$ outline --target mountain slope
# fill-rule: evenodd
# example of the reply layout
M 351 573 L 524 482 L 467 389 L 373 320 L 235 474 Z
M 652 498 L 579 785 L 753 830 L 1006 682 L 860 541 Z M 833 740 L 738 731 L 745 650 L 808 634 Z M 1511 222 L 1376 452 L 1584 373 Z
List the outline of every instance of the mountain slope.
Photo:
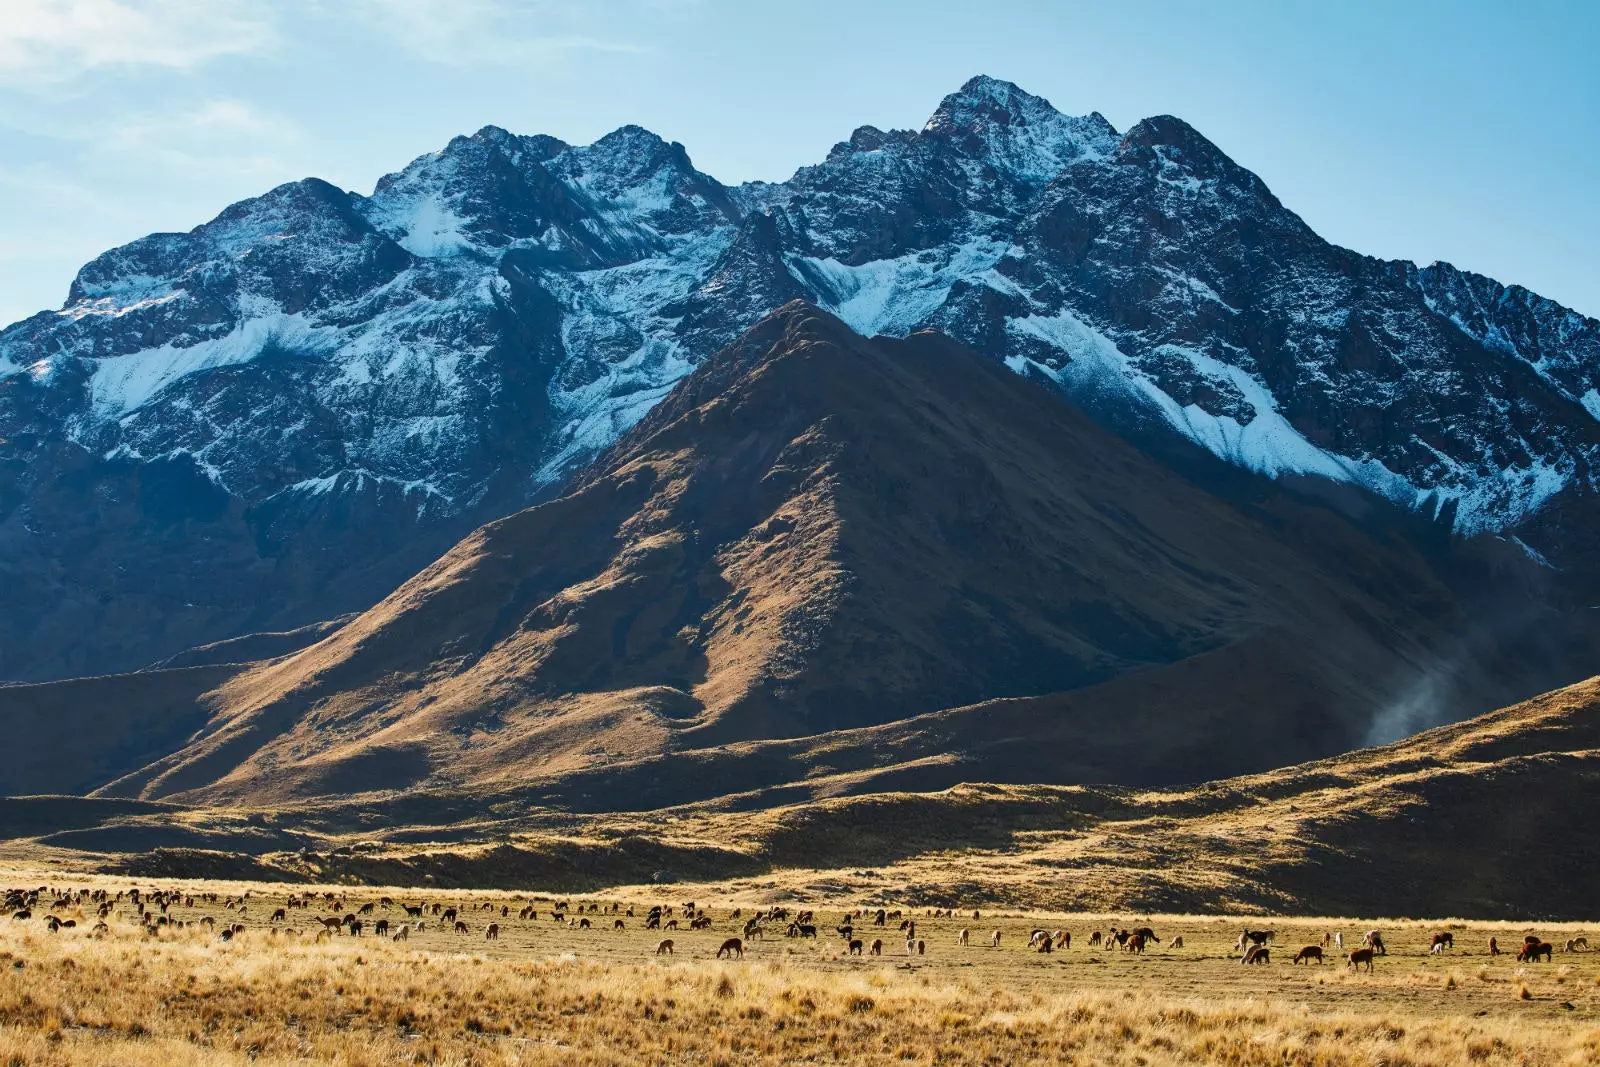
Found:
M 994 900 L 1076 910 L 1253 911 L 1284 915 L 1419 915 L 1592 921 L 1591 883 L 1597 857 L 1590 839 L 1574 831 L 1600 801 L 1600 679 L 1593 679 L 1391 745 L 1281 769 L 1174 790 L 1063 789 L 1033 785 L 962 785 L 932 796 L 865 795 L 728 818 L 723 824 L 707 814 L 697 826 L 709 840 L 738 832 L 777 866 L 879 864 L 896 853 L 910 860 L 884 876 L 909 881 L 917 891 L 897 898 L 932 905 L 982 892 Z
M 980 76 L 944 100 L 921 131 L 860 130 L 788 181 L 727 188 L 694 168 L 683 147 L 627 126 L 586 147 L 487 127 L 382 179 L 368 198 L 308 178 L 236 205 L 187 234 L 154 234 L 85 265 L 63 306 L 0 330 L 0 678 L 35 679 L 136 668 L 194 646 L 258 630 L 286 631 L 371 604 L 474 527 L 545 497 L 661 400 L 675 382 L 772 308 L 807 298 L 867 335 L 938 328 L 1021 373 L 1052 382 L 1109 425 L 1148 444 L 1173 434 L 1249 470 L 1351 482 L 1459 532 L 1512 536 L 1584 603 L 1596 595 L 1594 462 L 1600 401 L 1600 323 L 1540 297 L 1448 266 L 1380 262 L 1324 243 L 1252 176 L 1179 119 L 1157 116 L 1120 134 L 1098 115 L 1070 117 L 1012 85 Z
M 1067 692 L 1231 647 L 1230 670 L 1205 672 L 1204 728 L 1190 730 L 1184 706 L 1149 706 L 1148 691 L 1102 708 L 1069 699 L 1016 716 L 1023 746 L 1065 733 L 1131 732 L 1057 769 L 1070 780 L 1182 781 L 1343 750 L 1361 741 L 1392 698 L 1448 657 L 1462 663 L 1453 683 L 1480 707 L 1534 681 L 1452 586 L 1451 559 L 1376 516 L 1361 524 L 1258 478 L 1233 502 L 1172 472 L 1037 384 L 935 334 L 867 341 L 827 314 L 794 302 L 694 372 L 559 499 L 485 526 L 384 601 L 308 649 L 240 673 L 205 698 L 216 714 L 183 748 L 108 787 L 107 795 L 262 800 L 427 786 L 483 788 L 736 743 L 870 726 L 985 699 Z M 1257 707 L 1273 683 L 1293 677 L 1295 715 Z M 1205 742 L 1205 733 L 1249 729 L 1249 744 Z M 1537 569 L 1507 550 L 1509 573 Z
M 267 812 L 184 808 L 147 802 L 46 797 L 0 803 L 0 829 L 14 857 L 45 846 L 56 863 L 73 855 L 151 876 L 198 876 L 582 892 L 676 876 L 720 885 L 682 887 L 698 899 L 730 892 L 848 907 L 870 899 L 915 906 L 1016 906 L 1098 912 L 1461 917 L 1504 920 L 1593 921 L 1594 841 L 1581 831 L 1600 798 L 1600 679 L 1593 679 L 1387 746 L 1262 773 L 1171 789 L 964 783 L 925 793 L 926 783 L 840 766 L 790 789 L 651 811 L 626 780 L 596 791 L 591 815 L 546 807 L 537 789 L 337 799 Z M 685 781 L 719 778 L 723 769 L 705 765 L 680 774 Z

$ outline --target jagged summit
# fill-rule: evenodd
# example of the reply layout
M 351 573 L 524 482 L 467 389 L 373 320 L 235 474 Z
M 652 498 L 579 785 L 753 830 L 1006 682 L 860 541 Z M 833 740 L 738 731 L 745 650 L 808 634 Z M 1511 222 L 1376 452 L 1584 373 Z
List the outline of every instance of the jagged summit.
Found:
M 1042 97 L 1031 95 L 1012 83 L 981 75 L 970 79 L 958 92 L 946 96 L 922 129 L 924 134 L 947 139 L 969 155 L 1002 165 L 1018 176 L 1033 181 L 1045 181 L 1080 157 L 1102 157 L 1114 148 L 1117 132 L 1098 112 L 1082 117 L 1064 116 Z
M 955 127 L 971 130 L 987 125 L 1025 125 L 1051 122 L 1063 116 L 1046 99 L 1028 93 L 1013 83 L 978 74 L 970 79 L 956 92 L 946 96 L 924 126 L 925 131 L 945 130 Z
M 1570 576 L 1588 567 L 1587 530 L 1600 446 L 1600 324 L 1537 295 L 1448 267 L 1384 263 L 1322 242 L 1256 178 L 1178 118 L 1152 117 L 1120 135 L 1100 115 L 1068 116 L 1012 84 L 981 76 L 944 99 L 920 131 L 861 129 L 788 181 L 728 187 L 695 168 L 685 147 L 631 125 L 583 146 L 486 126 L 381 178 L 367 197 L 308 178 L 238 204 L 186 234 L 156 234 L 101 255 L 81 270 L 64 307 L 0 329 L 0 634 L 0 679 L 65 672 L 62 649 L 80 642 L 101 670 L 134 666 L 255 627 L 285 630 L 367 604 L 477 523 L 544 497 L 645 415 L 683 377 L 767 311 L 802 297 L 869 337 L 939 329 L 1017 372 L 1049 383 L 1126 432 L 1165 432 L 1249 471 L 1343 482 L 1469 533 L 1491 533 Z M 118 621 L 158 616 L 153 629 Z

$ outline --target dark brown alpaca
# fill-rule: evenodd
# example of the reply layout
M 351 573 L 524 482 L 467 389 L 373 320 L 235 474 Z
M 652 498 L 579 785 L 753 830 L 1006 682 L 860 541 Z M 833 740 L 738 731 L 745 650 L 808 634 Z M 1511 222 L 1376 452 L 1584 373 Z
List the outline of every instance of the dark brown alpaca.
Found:
M 1517 962 L 1536 962 L 1542 957 L 1546 962 L 1550 961 L 1553 951 L 1553 946 L 1546 942 L 1530 942 L 1524 944 L 1517 957 Z

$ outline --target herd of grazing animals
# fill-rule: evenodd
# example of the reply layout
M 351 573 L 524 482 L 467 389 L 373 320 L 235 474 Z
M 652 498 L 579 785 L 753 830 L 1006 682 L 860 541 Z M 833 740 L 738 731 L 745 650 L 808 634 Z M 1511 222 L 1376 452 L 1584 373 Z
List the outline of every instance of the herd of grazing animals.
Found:
M 281 905 L 260 900 L 253 889 L 237 897 L 180 889 L 7 889 L 6 906 L 14 923 L 38 919 L 50 934 L 89 925 L 90 937 L 106 936 L 113 917 L 136 923 L 148 937 L 192 926 L 227 943 L 248 932 L 243 917 L 269 914 L 267 936 L 292 938 L 308 932 L 318 939 L 374 936 L 402 943 L 430 929 L 497 942 L 512 920 L 533 927 L 541 918 L 573 930 L 597 930 L 593 917 L 611 916 L 610 931 L 625 932 L 633 919 L 645 931 L 712 931 L 719 921 L 697 904 L 639 906 L 547 899 L 447 904 L 436 900 L 412 904 L 385 896 L 350 907 L 342 890 L 290 893 Z M 927 956 L 931 942 L 918 932 L 918 919 L 956 919 L 955 909 L 925 909 L 922 914 L 879 906 L 848 909 L 833 926 L 841 957 L 883 956 L 886 940 L 857 936 L 857 927 L 898 930 L 907 956 Z M 719 959 L 742 959 L 753 942 L 765 941 L 770 934 L 800 941 L 819 941 L 816 910 L 774 906 L 748 913 L 737 907 L 722 919 L 739 932 L 722 940 L 714 955 Z M 1165 944 L 1152 927 L 1111 928 L 1091 931 L 1084 945 L 1088 951 L 1117 951 L 1139 957 L 1155 945 L 1173 951 L 1183 949 L 1182 936 Z M 1270 929 L 1244 929 L 1232 946 L 1242 965 L 1268 965 L 1278 932 Z M 1347 969 L 1372 971 L 1377 958 L 1389 955 L 1380 930 L 1368 930 L 1343 958 Z M 1074 938 L 1069 930 L 1032 927 L 1026 948 L 1041 955 L 1070 950 Z M 1327 932 L 1318 944 L 1301 946 L 1290 963 L 1323 965 L 1326 948 L 1344 952 L 1343 932 Z M 1550 962 L 1555 945 L 1529 934 L 1517 950 L 1517 963 Z M 1427 953 L 1438 956 L 1455 949 L 1455 934 L 1442 930 L 1432 935 Z M 211 913 L 184 920 L 172 913 L 214 908 L 233 917 L 222 921 Z M 972 929 L 962 926 L 953 938 L 956 950 L 972 949 Z M 1564 952 L 1588 952 L 1588 938 L 1579 936 L 1565 940 Z M 655 944 L 656 956 L 675 956 L 676 940 L 668 937 Z M 1001 948 L 1003 931 L 995 927 L 987 938 L 989 949 Z M 1487 954 L 1500 955 L 1497 939 L 1490 937 Z M 469 920 L 477 914 L 489 920 L 476 930 Z

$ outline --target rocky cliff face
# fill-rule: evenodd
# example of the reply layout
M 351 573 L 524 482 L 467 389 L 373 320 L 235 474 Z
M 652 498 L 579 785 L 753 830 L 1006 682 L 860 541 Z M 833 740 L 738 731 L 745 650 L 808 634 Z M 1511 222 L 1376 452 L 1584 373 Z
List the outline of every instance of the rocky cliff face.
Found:
M 82 269 L 65 304 L 0 331 L 0 678 L 39 678 L 135 667 L 188 646 L 256 629 L 285 629 L 371 603 L 478 523 L 540 498 L 647 413 L 683 375 L 766 312 L 796 297 L 812 300 L 867 335 L 939 328 L 1021 373 L 1047 380 L 1122 430 L 1177 434 L 1240 466 L 1269 475 L 1308 474 L 1356 484 L 1463 532 L 1513 536 L 1551 565 L 1583 569 L 1600 424 L 1600 324 L 1526 291 L 1452 269 L 1377 261 L 1324 243 L 1252 176 L 1179 119 L 1155 117 L 1120 135 L 1101 116 L 1070 117 L 1008 83 L 978 77 L 946 99 L 921 131 L 861 130 L 785 183 L 726 187 L 694 168 L 683 148 L 631 126 L 584 147 L 487 128 L 382 179 L 368 198 L 309 179 L 239 204 L 187 234 L 156 234 L 102 256 Z

